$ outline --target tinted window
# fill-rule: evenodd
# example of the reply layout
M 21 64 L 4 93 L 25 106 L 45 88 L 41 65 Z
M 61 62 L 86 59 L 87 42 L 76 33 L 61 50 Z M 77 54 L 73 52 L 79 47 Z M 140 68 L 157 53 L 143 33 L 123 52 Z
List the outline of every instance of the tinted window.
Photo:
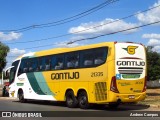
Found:
M 22 59 L 21 62 L 20 67 L 18 73 L 19 76 L 20 74 L 28 72 L 29 63 L 28 63 L 27 59 Z
M 28 60 L 29 64 L 28 62 L 29 66 L 28 71 L 31 72 L 39 71 L 38 70 L 38 62 L 37 58 L 32 58 L 34 59 L 28 59 L 29 61 Z
M 65 68 L 69 69 L 72 68 L 78 68 L 79 66 L 79 56 L 78 52 L 74 52 L 72 53 L 67 53 L 65 57 L 65 62 L 66 60 L 65 64 Z
M 81 67 L 92 67 L 97 66 L 102 64 L 106 61 L 107 53 L 108 53 L 107 48 L 95 48 L 97 49 L 92 49 L 81 51 Z
M 51 66 L 52 70 L 57 70 L 65 68 L 63 67 L 64 63 L 64 55 L 55 55 L 53 56 L 52 57 L 51 62 Z
M 47 57 L 40 57 L 39 60 L 39 70 L 42 71 L 50 70 L 51 68 L 51 57 L 49 56 L 45 56 Z
M 49 56 L 45 57 L 45 70 L 50 70 L 51 68 L 51 57 L 47 57 Z
M 9 82 L 10 84 L 14 81 L 17 69 L 19 62 L 20 61 L 14 61 L 16 62 L 12 62 L 14 63 L 11 65 L 15 67 L 11 68 L 10 73 Z
M 82 68 L 93 67 L 98 66 L 104 63 L 105 63 L 107 57 L 108 49 L 107 47 L 102 47 L 100 48 L 96 48 L 85 50 L 77 51 L 69 53 L 67 53 L 56 55 L 41 57 L 25 59 L 22 60 L 21 63 L 18 74 L 20 75 L 20 74 L 28 72 L 44 71 L 51 70 L 71 69 L 76 68 Z
M 46 58 L 42 57 L 40 58 L 39 59 L 39 70 L 41 71 L 45 70 L 45 59 Z
M 81 54 L 82 64 L 81 62 L 82 67 L 88 67 L 93 66 L 94 55 L 94 51 L 92 50 L 84 50 L 86 51 L 82 51 Z
M 98 65 L 102 64 L 106 61 L 107 53 L 108 52 L 106 48 L 98 48 L 100 49 L 95 49 L 94 54 L 94 64 L 97 65 Z

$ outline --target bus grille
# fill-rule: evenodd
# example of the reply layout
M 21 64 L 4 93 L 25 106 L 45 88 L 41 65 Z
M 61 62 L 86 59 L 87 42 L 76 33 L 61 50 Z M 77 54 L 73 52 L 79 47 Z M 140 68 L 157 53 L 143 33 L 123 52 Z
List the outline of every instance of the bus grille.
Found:
M 106 82 L 97 82 L 99 83 L 95 83 L 95 95 L 96 101 L 100 101 L 107 100 L 107 91 Z
M 118 70 L 120 74 L 142 74 L 143 70 L 143 68 L 135 67 L 119 67 Z

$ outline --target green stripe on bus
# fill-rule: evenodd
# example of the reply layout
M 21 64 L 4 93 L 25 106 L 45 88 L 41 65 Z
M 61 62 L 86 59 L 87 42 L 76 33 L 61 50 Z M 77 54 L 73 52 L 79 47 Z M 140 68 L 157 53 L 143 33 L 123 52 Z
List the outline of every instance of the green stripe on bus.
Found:
M 35 73 L 27 73 L 27 76 L 32 88 L 34 91 L 35 92 L 40 95 L 45 95 L 45 94 L 41 89 L 38 83 L 34 74 Z
M 38 82 L 38 84 L 43 92 L 48 95 L 55 95 L 50 89 L 46 82 L 46 81 L 42 73 L 40 72 L 35 72 L 34 74 L 36 79 Z
M 17 86 L 23 86 L 25 84 L 23 83 L 17 83 Z

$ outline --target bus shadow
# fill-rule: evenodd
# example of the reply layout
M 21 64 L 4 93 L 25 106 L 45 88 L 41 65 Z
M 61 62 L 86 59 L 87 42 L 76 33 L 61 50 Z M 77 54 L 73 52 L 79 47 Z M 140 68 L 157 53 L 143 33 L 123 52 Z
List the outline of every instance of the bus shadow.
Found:
M 26 104 L 28 103 L 29 104 L 42 105 L 53 106 L 66 107 L 65 102 L 49 101 L 37 100 L 29 100 L 23 104 L 27 103 Z M 12 101 L 15 102 L 20 102 L 18 101 Z
M 117 107 L 119 108 L 112 109 L 114 108 L 110 108 L 108 105 L 98 104 L 95 104 L 91 105 L 89 109 L 86 110 L 91 110 L 106 111 L 125 111 L 140 110 L 144 110 L 149 108 L 150 107 L 149 105 L 137 104 L 122 104 Z M 62 102 L 48 101 L 43 101 L 30 100 L 26 102 L 26 103 L 30 104 L 41 105 L 54 106 L 61 107 L 65 107 L 65 108 L 67 107 L 65 103 L 66 102 Z M 72 108 L 76 111 L 78 109 Z M 20 102 L 18 101 L 12 101 L 15 102 Z
M 90 109 L 96 110 L 111 111 L 125 111 L 140 110 L 144 110 L 149 108 L 150 106 L 149 105 L 145 105 L 131 104 L 132 105 L 128 104 L 123 104 L 119 105 L 117 108 L 111 108 L 107 105 L 93 105 Z

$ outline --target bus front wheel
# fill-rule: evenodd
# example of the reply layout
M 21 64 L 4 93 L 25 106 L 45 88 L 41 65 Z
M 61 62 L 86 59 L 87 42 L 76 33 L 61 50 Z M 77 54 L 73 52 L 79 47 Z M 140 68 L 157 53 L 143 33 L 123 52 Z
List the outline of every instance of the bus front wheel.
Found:
M 66 94 L 66 103 L 67 107 L 71 108 L 75 108 L 77 106 L 78 102 L 75 96 L 74 95 L 73 91 L 68 91 Z
M 18 96 L 19 100 L 21 103 L 25 103 L 26 101 L 26 99 L 24 99 L 24 94 L 22 90 L 20 92 L 19 90 Z
M 85 91 L 81 91 L 78 96 L 79 107 L 82 109 L 86 109 L 89 108 L 88 97 L 86 92 Z

